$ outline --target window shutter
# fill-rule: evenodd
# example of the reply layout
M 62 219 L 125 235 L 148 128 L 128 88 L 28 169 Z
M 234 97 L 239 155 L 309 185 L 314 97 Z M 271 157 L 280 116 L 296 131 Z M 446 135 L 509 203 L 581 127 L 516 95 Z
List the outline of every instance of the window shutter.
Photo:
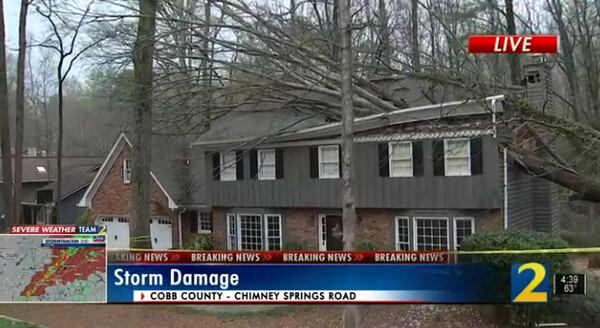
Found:
M 198 233 L 198 214 L 196 211 L 196 215 L 192 215 L 191 220 L 191 232 L 194 233 Z
M 414 141 L 416 142 L 412 142 L 413 172 L 413 176 L 423 176 L 424 172 L 423 159 L 423 142 L 421 141 Z
M 470 140 L 470 149 L 471 171 L 471 175 L 481 175 L 483 170 L 482 137 L 477 137 Z
M 275 151 L 275 155 L 276 175 L 276 179 L 282 179 L 284 176 L 284 164 L 283 153 L 283 149 L 279 148 L 278 147 Z
M 433 162 L 434 176 L 441 176 L 445 175 L 445 167 L 444 148 L 444 144 L 443 140 L 433 140 Z
M 220 153 L 216 152 L 212 153 L 212 167 L 213 179 L 216 180 L 220 180 Z
M 379 176 L 382 177 L 389 177 L 389 147 L 388 143 L 379 143 L 378 146 L 378 160 Z
M 338 145 L 338 177 L 342 178 L 342 146 L 340 145 Z
M 256 149 L 252 149 L 249 153 L 250 161 L 250 178 L 253 179 L 257 179 L 258 169 L 258 162 L 257 151 Z
M 236 151 L 236 180 L 243 180 L 244 176 L 244 160 L 243 151 Z
M 319 176 L 319 170 L 318 165 L 319 167 L 318 158 L 318 146 L 312 146 L 309 148 L 310 176 L 312 178 L 318 178 Z

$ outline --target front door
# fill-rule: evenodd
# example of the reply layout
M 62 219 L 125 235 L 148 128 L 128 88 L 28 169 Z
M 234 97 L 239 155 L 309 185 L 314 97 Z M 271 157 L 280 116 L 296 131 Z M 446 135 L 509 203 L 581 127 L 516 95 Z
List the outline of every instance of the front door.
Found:
M 328 215 L 325 217 L 326 237 L 326 250 L 331 251 L 339 251 L 343 250 L 343 224 L 342 217 L 337 215 Z

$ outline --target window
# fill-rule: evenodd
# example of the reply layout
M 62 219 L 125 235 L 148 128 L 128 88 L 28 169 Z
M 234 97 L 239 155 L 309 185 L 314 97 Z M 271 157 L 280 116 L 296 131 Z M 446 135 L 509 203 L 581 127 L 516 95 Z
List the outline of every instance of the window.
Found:
M 126 184 L 130 183 L 131 179 L 131 160 L 129 159 L 124 159 L 123 162 L 123 182 Z
M 211 233 L 212 231 L 212 218 L 209 212 L 199 212 L 197 215 L 197 233 Z
M 396 251 L 410 250 L 409 231 L 409 217 L 396 217 Z
M 469 139 L 444 139 L 445 173 L 446 176 L 466 176 L 471 175 L 470 150 L 470 143 Z
M 272 180 L 276 179 L 276 155 L 274 149 L 261 149 L 256 153 L 258 154 L 257 158 L 258 162 L 257 164 L 258 168 L 258 180 Z
M 414 234 L 414 244 L 416 250 L 448 250 L 448 218 L 433 218 L 415 217 L 414 220 L 413 230 Z
M 47 173 L 47 169 L 43 166 L 36 166 L 36 169 L 39 174 L 42 174 Z
M 454 239 L 455 249 L 458 250 L 463 240 L 470 236 L 474 233 L 474 218 L 470 217 L 458 217 L 454 219 Z
M 326 179 L 332 179 L 339 178 L 339 147 L 336 145 L 331 145 L 327 146 L 319 146 L 318 150 L 319 168 L 319 178 Z
M 390 168 L 389 177 L 409 177 L 413 176 L 413 169 L 412 146 L 412 142 L 390 142 L 389 145 L 389 170 Z
M 238 249 L 237 244 L 237 219 L 235 215 L 233 214 L 227 214 L 227 232 L 228 240 L 227 238 L 228 248 L 230 250 L 234 250 Z
M 220 181 L 236 181 L 236 153 L 233 151 L 229 152 L 220 152 Z
M 282 238 L 281 215 L 277 214 L 266 214 L 262 215 L 258 214 L 227 214 L 228 229 L 228 248 L 231 250 L 240 250 L 244 251 L 255 250 L 282 250 Z
M 281 243 L 282 238 L 281 233 L 281 215 L 274 215 L 268 214 L 270 215 L 265 215 L 266 226 L 267 242 L 267 250 L 282 250 Z

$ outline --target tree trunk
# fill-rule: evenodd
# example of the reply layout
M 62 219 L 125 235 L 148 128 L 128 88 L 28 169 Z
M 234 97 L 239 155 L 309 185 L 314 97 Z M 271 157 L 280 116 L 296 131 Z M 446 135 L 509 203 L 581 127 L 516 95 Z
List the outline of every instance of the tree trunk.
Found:
M 410 19 L 411 25 L 411 60 L 412 68 L 414 72 L 420 72 L 421 68 L 420 61 L 420 56 L 419 41 L 420 43 L 418 28 L 419 21 L 418 10 L 418 0 L 411 0 L 411 21 Z
M 520 68 L 519 58 L 517 54 L 509 54 L 508 58 L 510 69 L 511 84 L 515 85 L 519 85 L 521 77 Z M 505 0 L 506 11 L 507 27 L 507 33 L 511 35 L 515 35 L 516 33 L 515 17 L 514 15 L 513 0 Z
M 380 45 L 379 46 L 381 51 L 380 54 L 381 55 L 380 62 L 378 62 L 378 68 L 382 63 L 384 67 L 379 71 L 388 72 L 391 65 L 391 56 L 392 58 L 390 40 L 389 25 L 388 27 L 389 22 L 388 15 L 386 7 L 385 0 L 379 0 L 378 6 L 379 24 Z
M 4 225 L 2 230 L 15 224 L 13 213 L 13 189 L 12 185 L 13 179 L 11 153 L 10 130 L 9 118 L 8 99 L 7 71 L 5 43 L 5 36 L 3 4 L 4 0 L 0 0 L 0 145 L 2 156 L 2 181 L 4 208 Z
M 152 126 L 152 94 L 153 78 L 152 71 L 153 63 L 154 41 L 157 0 L 139 0 L 139 7 L 140 16 L 138 24 L 137 38 L 134 48 L 133 60 L 134 66 L 134 82 L 136 102 L 134 112 L 134 124 L 131 169 L 131 200 L 130 204 L 131 220 L 131 248 L 151 248 L 150 231 L 150 217 L 151 213 L 150 204 L 151 200 L 150 183 L 151 140 Z
M 21 0 L 19 24 L 19 47 L 17 69 L 16 102 L 16 124 L 15 147 L 14 189 L 14 206 L 13 210 L 15 223 L 21 224 L 23 219 L 21 211 L 22 187 L 22 179 L 23 167 L 22 163 L 24 136 L 24 93 L 26 54 L 27 50 L 26 45 L 26 31 L 27 15 L 29 0 Z
M 64 124 L 63 105 L 63 84 L 64 80 L 62 78 L 62 64 L 63 60 L 61 56 L 57 70 L 58 72 L 58 130 L 57 153 L 57 170 L 56 185 L 53 197 L 55 208 L 55 215 L 51 217 L 51 224 L 57 224 L 60 220 L 60 213 L 62 186 L 62 167 L 63 145 Z
M 343 192 L 343 234 L 344 250 L 355 250 L 355 244 L 356 216 L 353 190 L 353 123 L 354 119 L 353 106 L 352 78 L 353 72 L 352 63 L 353 59 L 351 45 L 351 29 L 350 12 L 348 0 L 337 0 L 340 16 L 339 20 L 341 43 L 341 60 L 340 60 L 342 121 L 342 168 Z M 344 308 L 343 326 L 347 328 L 360 327 L 360 315 L 358 305 L 347 305 Z

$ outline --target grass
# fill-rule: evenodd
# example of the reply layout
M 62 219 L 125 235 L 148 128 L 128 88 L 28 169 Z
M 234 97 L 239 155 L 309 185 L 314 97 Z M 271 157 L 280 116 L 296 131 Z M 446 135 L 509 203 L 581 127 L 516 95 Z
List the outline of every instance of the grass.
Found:
M 2 316 L 0 316 L 0 328 L 40 328 L 39 326 L 26 322 Z

